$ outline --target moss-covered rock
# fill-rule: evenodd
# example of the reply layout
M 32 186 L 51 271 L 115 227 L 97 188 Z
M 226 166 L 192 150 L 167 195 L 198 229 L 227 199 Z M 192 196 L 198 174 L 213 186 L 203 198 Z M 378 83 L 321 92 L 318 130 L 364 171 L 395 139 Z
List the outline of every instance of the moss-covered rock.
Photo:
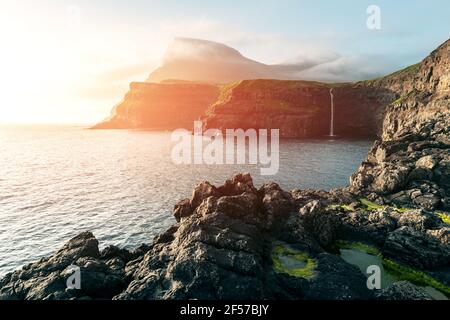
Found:
M 314 277 L 314 269 L 316 268 L 317 264 L 316 260 L 312 258 L 306 253 L 292 248 L 287 246 L 278 245 L 272 249 L 272 259 L 274 270 L 279 273 L 285 273 L 295 277 L 300 277 L 308 279 Z
M 352 249 L 376 256 L 380 258 L 385 269 L 396 281 L 408 281 L 418 286 L 431 287 L 443 293 L 448 297 L 450 297 L 450 287 L 440 282 L 425 272 L 399 263 L 391 259 L 384 257 L 379 249 L 373 246 L 360 242 L 350 242 L 341 240 L 336 242 L 336 246 L 340 249 Z
M 450 224 L 450 215 L 442 212 L 436 212 L 436 214 L 441 220 L 443 222 L 447 224 Z

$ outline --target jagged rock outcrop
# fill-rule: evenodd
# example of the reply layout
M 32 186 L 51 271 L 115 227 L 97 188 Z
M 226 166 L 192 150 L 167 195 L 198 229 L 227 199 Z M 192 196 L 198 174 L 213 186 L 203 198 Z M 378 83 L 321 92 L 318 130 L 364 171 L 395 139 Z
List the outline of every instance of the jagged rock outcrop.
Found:
M 283 191 L 275 183 L 269 183 L 256 190 L 249 175 L 236 176 L 217 189 L 205 181 L 197 186 L 189 202 L 183 201 L 182 206 L 191 205 L 191 214 L 180 218 L 178 226 L 169 242 L 155 243 L 153 249 L 144 256 L 141 261 L 127 266 L 128 277 L 133 279 L 127 289 L 114 299 L 239 299 L 290 298 L 366 298 L 372 295 L 364 286 L 364 279 L 353 267 L 324 251 L 301 227 L 301 217 L 297 214 L 295 202 L 289 193 Z M 316 276 L 309 280 L 292 277 L 276 273 L 273 268 L 271 255 L 274 245 L 287 242 L 291 246 L 306 252 L 317 260 Z M 334 284 L 330 287 L 325 284 L 327 279 Z M 289 229 L 288 224 L 296 226 Z
M 0 300 L 46 300 L 89 299 L 101 299 L 110 298 L 124 290 L 126 286 L 126 282 L 124 278 L 124 268 L 126 263 L 135 257 L 140 255 L 142 248 L 133 253 L 114 247 L 109 247 L 100 252 L 98 248 L 98 242 L 90 232 L 83 232 L 69 241 L 57 252 L 52 256 L 27 265 L 20 270 L 6 275 L 0 282 Z M 73 274 L 73 266 L 80 267 L 82 286 L 80 290 L 67 290 L 66 280 Z
M 418 288 L 408 294 L 404 285 L 397 285 L 376 294 L 367 288 L 365 275 L 331 251 L 337 239 L 349 238 L 370 243 L 377 243 L 383 253 L 407 264 L 427 269 L 449 267 L 450 257 L 448 229 L 440 220 L 426 223 L 416 217 L 422 213 L 413 211 L 408 215 L 399 215 L 386 208 L 371 211 L 362 204 L 356 204 L 357 198 L 348 194 L 343 199 L 337 189 L 332 193 L 294 190 L 290 194 L 271 181 L 256 189 L 249 174 L 238 174 L 218 188 L 204 181 L 195 188 L 192 198 L 183 200 L 173 208 L 177 223 L 155 239 L 150 246 L 142 246 L 133 252 L 111 246 L 99 252 L 98 242 L 91 233 L 85 232 L 74 238 L 55 254 L 7 275 L 0 283 L 0 299 L 279 299 L 396 299 L 400 297 L 426 298 Z M 66 283 L 72 265 L 80 266 L 81 290 L 67 289 Z M 339 199 L 354 200 L 352 211 L 342 205 L 333 206 Z M 184 208 L 184 214 L 180 215 L 180 208 Z M 360 233 L 350 233 L 351 228 Z M 355 220 L 354 213 L 361 217 Z
M 403 95 L 386 109 L 382 130 L 382 141 L 376 141 L 371 150 L 366 160 L 352 176 L 350 180 L 350 191 L 362 195 L 368 195 L 372 193 L 382 202 L 412 207 L 420 207 L 430 210 L 441 209 L 450 210 L 450 77 L 450 41 L 447 41 L 421 63 L 396 75 L 376 81 L 373 85 L 377 86 L 385 86 L 399 91 Z M 401 85 L 391 79 L 401 77 Z
M 428 293 L 407 281 L 401 281 L 393 284 L 387 288 L 381 290 L 376 295 L 379 300 L 402 300 L 406 301 L 417 300 L 433 300 L 431 296 Z
M 388 77 L 374 81 L 371 85 L 388 87 L 401 93 L 401 97 L 386 108 L 382 130 L 382 140 L 375 142 L 367 158 L 351 177 L 349 191 L 359 197 L 366 197 L 375 202 L 386 211 L 385 218 L 380 220 L 386 237 L 376 239 L 382 246 L 385 254 L 421 268 L 430 268 L 450 265 L 449 254 L 450 247 L 448 241 L 449 227 L 442 221 L 448 221 L 448 214 L 442 213 L 438 210 L 450 211 L 450 205 L 450 65 L 450 40 L 431 53 L 422 63 Z M 361 223 L 365 224 L 371 219 L 370 215 L 355 220 L 356 229 L 360 230 Z

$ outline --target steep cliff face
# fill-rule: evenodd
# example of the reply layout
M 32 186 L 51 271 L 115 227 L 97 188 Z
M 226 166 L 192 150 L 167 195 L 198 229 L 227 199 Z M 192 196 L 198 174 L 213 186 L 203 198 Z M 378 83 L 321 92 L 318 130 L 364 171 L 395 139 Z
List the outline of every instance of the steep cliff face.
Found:
M 213 85 L 197 83 L 175 82 L 166 82 L 162 83 L 131 83 L 129 92 L 126 95 L 123 101 L 114 108 L 110 117 L 103 122 L 93 127 L 95 129 L 118 128 L 138 128 L 161 129 L 192 128 L 194 119 L 196 121 L 217 98 L 219 93 L 218 87 Z
M 384 108 L 388 104 L 400 96 L 387 88 L 372 87 L 362 83 L 348 84 L 328 84 L 317 82 L 290 80 L 240 80 L 239 81 L 220 86 L 180 81 L 172 81 L 160 83 L 132 83 L 129 91 L 122 102 L 113 109 L 110 118 L 95 126 L 94 129 L 115 128 L 148 128 L 159 129 L 192 128 L 194 119 L 204 118 L 206 128 L 280 129 L 281 137 L 322 137 L 330 134 L 331 116 L 331 88 L 334 101 L 334 134 L 343 137 L 374 137 L 380 130 Z
M 448 40 L 433 52 L 419 64 L 413 66 L 401 75 L 401 79 L 381 79 L 377 85 L 391 88 L 395 88 L 400 94 L 400 98 L 395 101 L 387 110 L 383 123 L 383 140 L 390 140 L 398 138 L 406 134 L 420 131 L 422 126 L 426 125 L 440 118 L 448 118 L 450 115 L 450 40 Z
M 361 84 L 328 84 L 316 82 L 300 81 L 253 80 L 245 80 L 222 87 L 219 100 L 209 109 L 206 119 L 206 127 L 213 128 L 256 128 L 280 129 L 281 137 L 318 137 L 330 135 L 330 130 L 332 113 L 331 102 L 331 89 L 334 103 L 334 134 L 341 136 L 374 136 L 378 132 L 384 107 L 389 102 L 395 100 L 396 94 L 387 89 L 381 88 L 369 88 Z
M 231 128 L 278 128 L 282 137 L 312 137 L 325 136 L 330 133 L 331 119 L 331 108 L 330 89 L 333 89 L 334 105 L 334 134 L 343 137 L 382 136 L 384 140 L 389 140 L 414 131 L 423 124 L 427 123 L 432 119 L 449 113 L 449 41 L 447 41 L 420 63 L 378 79 L 347 84 L 327 84 L 315 82 L 300 81 L 246 80 L 222 87 L 221 97 L 208 112 L 206 127 Z
M 400 97 L 387 107 L 382 125 L 382 140 L 376 141 L 367 158 L 353 175 L 350 180 L 350 188 L 352 192 L 362 194 L 380 202 L 392 202 L 399 205 L 408 206 L 419 206 L 428 210 L 443 209 L 450 210 L 450 41 L 447 41 L 432 53 L 421 63 L 393 75 L 370 82 L 369 86 L 383 87 L 397 90 Z
M 160 83 L 133 83 L 123 102 L 115 107 L 110 118 L 93 128 L 151 128 L 155 129 L 192 128 L 192 122 L 201 117 L 205 120 L 205 128 L 280 129 L 281 136 L 299 138 L 328 136 L 330 132 L 332 112 L 330 90 L 333 89 L 334 105 L 334 134 L 341 137 L 367 137 L 382 136 L 384 140 L 394 139 L 412 130 L 421 122 L 425 123 L 436 115 L 448 113 L 448 91 L 449 81 L 448 58 L 448 40 L 420 63 L 382 78 L 354 83 L 329 84 L 317 82 L 293 80 L 243 80 L 221 85 L 216 85 L 183 81 L 164 81 Z M 211 56 L 210 63 L 233 61 L 241 65 L 243 57 L 235 50 L 227 47 L 223 49 L 219 44 L 200 42 L 200 53 Z M 178 68 L 170 68 L 171 72 L 160 75 L 162 69 L 153 73 L 150 79 L 155 82 L 169 76 L 179 79 L 192 79 L 193 75 L 183 76 L 184 68 L 192 65 L 192 61 L 188 64 L 180 63 L 181 59 L 172 49 L 168 58 L 168 63 L 163 69 L 174 63 Z M 212 72 L 226 78 L 223 73 L 232 69 L 197 65 L 192 72 Z M 205 63 L 204 56 L 201 60 L 195 53 L 191 58 L 201 64 Z M 247 76 L 258 76 L 258 73 L 240 74 L 237 78 Z M 178 40 L 177 46 L 187 41 Z M 187 42 L 192 46 L 192 40 Z

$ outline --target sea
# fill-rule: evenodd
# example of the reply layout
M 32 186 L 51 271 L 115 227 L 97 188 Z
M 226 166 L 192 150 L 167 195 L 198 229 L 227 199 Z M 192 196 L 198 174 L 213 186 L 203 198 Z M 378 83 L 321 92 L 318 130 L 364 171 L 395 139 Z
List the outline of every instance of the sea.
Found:
M 153 237 L 175 223 L 171 210 L 179 200 L 190 197 L 196 184 L 206 180 L 218 186 L 238 172 L 250 172 L 257 187 L 270 180 L 276 182 L 285 190 L 311 188 L 327 190 L 348 185 L 349 177 L 364 159 L 372 144 L 371 140 L 350 140 L 337 137 L 308 140 L 290 139 L 280 140 L 279 172 L 271 176 L 261 176 L 261 165 L 239 164 L 220 165 L 214 164 L 175 164 L 172 158 L 173 143 L 170 131 L 118 130 L 88 130 L 85 126 L 67 125 L 36 125 L 0 126 L 0 276 L 53 253 L 72 237 L 83 231 L 92 231 L 99 241 L 101 248 L 111 244 L 132 249 L 143 243 L 151 243 Z

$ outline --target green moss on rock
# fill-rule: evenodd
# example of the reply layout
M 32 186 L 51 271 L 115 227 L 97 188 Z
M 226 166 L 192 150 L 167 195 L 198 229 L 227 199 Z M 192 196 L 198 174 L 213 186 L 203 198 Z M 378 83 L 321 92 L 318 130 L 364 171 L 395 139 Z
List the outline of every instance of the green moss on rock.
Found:
M 272 260 L 275 271 L 279 273 L 285 273 L 295 277 L 310 278 L 314 276 L 314 270 L 317 264 L 316 260 L 310 257 L 307 253 L 296 250 L 292 248 L 285 246 L 279 245 L 273 248 L 272 255 Z M 291 260 L 291 263 L 287 262 Z
M 446 296 L 450 297 L 450 287 L 443 284 L 435 279 L 424 272 L 398 263 L 392 260 L 383 257 L 382 261 L 384 268 L 398 280 L 404 280 L 409 281 L 419 286 L 427 286 L 432 287 L 437 290 L 443 292 Z
M 367 199 L 361 198 L 363 199 L 360 199 L 361 204 L 362 204 L 367 207 L 365 208 L 369 211 L 374 211 L 379 209 L 383 209 L 387 207 L 386 206 L 377 204 L 377 203 L 372 202 Z
M 441 292 L 450 298 L 450 287 L 440 282 L 426 273 L 408 266 L 396 262 L 383 256 L 380 250 L 373 246 L 360 242 L 351 242 L 340 240 L 336 242 L 336 246 L 341 249 L 351 249 L 360 251 L 372 255 L 377 256 L 381 259 L 384 269 L 397 281 L 409 281 L 414 284 L 420 286 L 429 286 Z
M 336 246 L 340 249 L 352 249 L 364 252 L 373 255 L 377 256 L 381 256 L 381 252 L 375 247 L 361 242 L 352 242 L 340 240 L 336 241 Z
M 443 222 L 447 224 L 450 224 L 450 215 L 447 214 L 442 212 L 437 212 L 436 214 L 442 221 Z
M 327 206 L 327 209 L 335 210 L 339 208 L 343 209 L 345 211 L 352 211 L 350 212 L 356 211 L 351 207 L 350 206 L 350 205 L 345 204 L 341 205 L 337 204 L 331 204 Z
M 367 200 L 369 199 L 362 198 L 361 200 L 360 198 L 360 203 L 366 207 L 366 210 L 371 211 L 379 210 L 380 209 L 391 208 L 399 213 L 404 213 L 413 209 L 405 207 L 395 207 L 384 205 L 380 205 L 374 202 Z

